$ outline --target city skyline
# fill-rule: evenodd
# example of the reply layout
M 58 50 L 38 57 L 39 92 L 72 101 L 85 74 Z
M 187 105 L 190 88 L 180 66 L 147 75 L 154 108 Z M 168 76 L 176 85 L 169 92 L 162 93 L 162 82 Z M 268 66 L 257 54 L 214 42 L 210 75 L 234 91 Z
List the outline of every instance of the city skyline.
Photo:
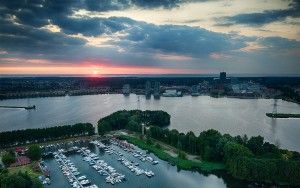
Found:
M 13 1 L 5 0 L 0 2 L 0 74 L 53 74 L 64 75 L 75 74 L 90 75 L 123 74 L 216 74 L 224 70 L 230 74 L 257 74 L 280 75 L 294 75 L 300 72 L 299 60 L 300 56 L 300 3 L 296 0 L 268 0 L 262 1 L 256 0 L 246 3 L 241 1 L 203 0 L 165 0 L 159 1 L 127 0 L 103 1 L 99 0 L 69 1 Z

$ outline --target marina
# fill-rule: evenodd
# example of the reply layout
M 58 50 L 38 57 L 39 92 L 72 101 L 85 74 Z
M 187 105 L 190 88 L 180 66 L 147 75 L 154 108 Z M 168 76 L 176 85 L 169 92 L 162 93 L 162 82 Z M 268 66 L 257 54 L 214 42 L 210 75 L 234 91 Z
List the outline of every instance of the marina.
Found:
M 114 155 L 118 157 L 118 161 L 125 166 L 132 172 L 136 174 L 138 176 L 142 174 L 143 174 L 150 178 L 151 176 L 152 178 L 155 174 L 150 170 L 147 170 L 139 168 L 139 164 L 138 162 L 134 162 L 129 160 L 125 157 L 124 156 L 123 152 L 119 152 L 110 146 L 107 146 L 103 145 L 100 141 L 100 144 L 98 141 L 94 141 L 90 143 L 92 143 L 98 146 L 100 146 L 100 148 L 104 148 L 104 151 L 110 155 L 114 154 Z M 118 146 L 125 151 L 130 153 L 136 154 L 136 152 L 137 152 L 141 154 L 143 153 L 134 149 L 134 146 L 124 141 L 121 141 L 117 139 L 111 139 L 111 144 Z M 143 157 L 144 160 L 141 161 L 145 162 L 146 160 L 153 163 L 154 164 L 158 164 L 158 161 L 154 161 L 153 158 L 144 154 Z
M 141 175 L 148 179 L 155 176 L 155 174 L 152 169 L 148 171 L 146 168 L 138 167 L 140 165 L 136 160 L 128 159 L 134 156 L 130 153 L 140 152 L 136 147 L 130 144 L 119 141 L 120 143 L 130 145 L 130 151 L 125 148 L 119 147 L 116 139 L 110 139 L 109 144 L 105 144 L 98 140 L 94 140 L 89 142 L 80 140 L 64 142 L 64 143 L 49 144 L 41 146 L 43 152 L 43 156 L 46 157 L 45 162 L 49 167 L 52 183 L 45 186 L 54 187 L 56 180 L 52 177 L 53 173 L 53 166 L 48 162 L 53 160 L 52 155 L 58 165 L 59 169 L 67 181 L 69 187 L 76 188 L 96 188 L 99 186 L 91 183 L 93 178 L 99 179 L 99 175 L 106 184 L 111 185 L 126 184 L 129 178 L 124 174 L 118 171 L 126 168 L 127 173 L 135 175 L 135 178 Z M 97 172 L 96 176 L 89 176 L 90 171 Z M 77 166 L 82 166 L 86 169 L 83 173 Z M 79 155 L 82 160 L 77 160 Z M 109 156 L 110 160 L 107 160 L 106 156 Z M 129 151 L 125 153 L 124 149 Z M 119 168 L 123 166 L 123 169 Z M 133 180 L 132 176 L 130 179 Z
M 58 150 L 58 152 L 53 152 L 55 160 L 59 163 L 59 165 L 63 173 L 67 178 L 72 188 L 98 188 L 98 186 L 94 184 L 92 186 L 89 180 L 84 175 L 80 176 L 79 175 L 81 174 L 75 166 L 63 153 L 63 149 Z
M 108 176 L 104 179 L 106 179 L 106 183 L 110 183 L 113 185 L 116 183 L 120 183 L 124 181 L 125 181 L 125 175 L 118 173 L 113 167 L 109 165 L 103 160 L 99 160 L 99 157 L 94 153 L 92 153 L 89 149 L 82 147 L 84 148 L 82 148 L 78 150 L 81 154 L 83 156 L 83 160 L 85 161 L 101 175 L 106 176 Z

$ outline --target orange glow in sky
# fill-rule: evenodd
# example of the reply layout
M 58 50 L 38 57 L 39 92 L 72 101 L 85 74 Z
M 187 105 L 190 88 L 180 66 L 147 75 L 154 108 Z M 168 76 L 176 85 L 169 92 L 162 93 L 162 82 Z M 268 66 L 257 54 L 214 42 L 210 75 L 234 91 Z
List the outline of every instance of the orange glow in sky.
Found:
M 75 66 L 34 66 L 14 67 L 10 66 L 0 67 L 0 74 L 62 74 L 66 75 L 67 74 L 71 75 L 75 74 L 84 75 L 98 76 L 110 74 L 184 74 L 186 73 L 191 74 L 204 73 L 199 70 L 187 69 L 164 68 L 149 67 L 139 66 L 128 66 L 120 67 L 104 66 L 100 67 L 94 66 Z

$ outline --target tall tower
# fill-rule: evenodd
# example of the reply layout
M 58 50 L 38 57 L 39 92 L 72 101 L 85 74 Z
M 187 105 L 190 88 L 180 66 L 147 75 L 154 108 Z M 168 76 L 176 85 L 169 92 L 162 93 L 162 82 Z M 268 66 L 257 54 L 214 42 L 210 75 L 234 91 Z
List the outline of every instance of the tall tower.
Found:
M 276 114 L 277 114 L 277 103 L 278 99 L 274 99 L 273 112 L 271 113 Z
M 142 111 L 142 125 L 141 123 L 142 127 L 142 134 L 144 137 L 144 130 L 145 128 L 144 127 L 145 125 L 143 121 L 144 121 L 144 114 Z M 142 110 L 140 108 L 140 97 L 138 94 L 138 105 L 137 103 L 138 110 Z
M 220 80 L 221 82 L 225 82 L 226 80 L 226 72 L 220 72 Z

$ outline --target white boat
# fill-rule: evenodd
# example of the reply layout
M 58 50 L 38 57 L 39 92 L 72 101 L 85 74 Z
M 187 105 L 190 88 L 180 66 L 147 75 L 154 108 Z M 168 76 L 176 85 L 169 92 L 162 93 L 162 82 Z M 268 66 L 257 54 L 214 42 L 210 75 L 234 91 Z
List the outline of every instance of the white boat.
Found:
M 80 180 L 80 184 L 84 186 L 89 184 L 90 183 L 89 180 L 82 180 L 81 182 Z
M 77 179 L 80 181 L 86 179 L 86 176 L 81 176 Z

